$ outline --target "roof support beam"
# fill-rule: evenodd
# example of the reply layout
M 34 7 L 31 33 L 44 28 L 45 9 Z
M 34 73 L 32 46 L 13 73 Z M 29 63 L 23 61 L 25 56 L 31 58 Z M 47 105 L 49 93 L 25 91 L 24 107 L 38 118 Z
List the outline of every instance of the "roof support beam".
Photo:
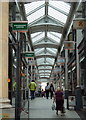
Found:
M 30 12 L 26 15 L 27 17 L 35 12 L 45 6 L 45 4 L 44 4 L 40 6 Z
M 69 14 L 65 25 L 63 31 L 61 39 L 61 41 L 60 45 L 58 49 L 57 56 L 56 54 L 57 57 L 54 62 L 54 65 L 55 65 L 56 62 L 59 54 L 60 54 L 62 45 L 63 45 L 63 43 L 67 36 L 71 28 L 73 19 L 76 12 L 79 7 L 82 0 L 77 1 L 79 2 L 71 2 L 71 6 Z M 53 67 L 51 72 L 51 74 L 54 68 L 54 66 Z
M 69 14 L 64 11 L 60 10 L 60 9 L 53 6 L 49 4 L 50 7 L 58 11 L 59 12 L 60 12 L 65 15 L 68 16 L 68 15 Z
M 43 47 L 50 48 L 56 48 L 57 50 L 58 46 L 57 44 L 36 44 L 38 45 L 34 45 L 34 49 L 41 48 L 45 48 Z
M 52 65 L 42 64 L 41 65 L 37 65 L 37 67 L 39 67 L 44 66 L 44 67 L 48 66 L 52 67 Z
M 38 58 L 55 58 L 57 56 L 49 55 L 44 54 L 46 55 L 41 55 L 35 56 L 36 60 Z

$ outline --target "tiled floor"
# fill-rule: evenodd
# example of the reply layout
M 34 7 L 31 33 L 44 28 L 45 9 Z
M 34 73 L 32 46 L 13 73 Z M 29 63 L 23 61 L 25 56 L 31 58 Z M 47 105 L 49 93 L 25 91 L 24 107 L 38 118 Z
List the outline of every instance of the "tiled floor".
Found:
M 61 116 L 60 112 L 59 110 L 59 114 L 57 117 L 55 109 L 53 112 L 51 108 L 52 104 L 52 100 L 51 99 L 41 98 L 36 98 L 33 100 L 29 100 L 30 102 L 29 115 L 27 112 L 28 108 L 27 110 L 28 106 L 28 103 L 26 103 L 25 107 L 25 111 L 22 111 L 21 116 L 21 118 L 25 118 L 23 119 L 25 120 L 26 117 L 27 119 L 28 120 L 28 115 L 30 119 L 35 120 L 33 118 L 37 119 L 38 120 L 38 118 L 44 118 L 42 120 L 45 118 L 49 119 L 48 118 L 51 120 L 58 119 L 60 120 L 61 118 L 61 120 L 65 118 L 65 120 L 69 119 L 68 120 L 70 119 L 68 118 L 73 118 L 75 120 L 77 117 L 77 120 L 81 120 L 79 116 L 73 109 L 69 110 L 66 109 L 66 112 L 64 116 Z M 9 109 L 3 109 L 3 111 L 1 112 L 5 113 L 9 113 L 10 117 L 13 118 L 15 117 L 15 109 L 13 108 Z M 66 107 L 66 104 L 65 105 Z
M 52 100 L 51 99 L 41 98 L 37 98 L 33 100 L 30 100 L 30 105 L 29 118 L 76 118 L 80 119 L 79 115 L 73 110 L 74 109 L 68 110 L 66 108 L 66 112 L 64 116 L 61 116 L 60 112 L 59 110 L 59 114 L 57 117 L 55 109 L 53 112 L 51 108 L 52 104 Z

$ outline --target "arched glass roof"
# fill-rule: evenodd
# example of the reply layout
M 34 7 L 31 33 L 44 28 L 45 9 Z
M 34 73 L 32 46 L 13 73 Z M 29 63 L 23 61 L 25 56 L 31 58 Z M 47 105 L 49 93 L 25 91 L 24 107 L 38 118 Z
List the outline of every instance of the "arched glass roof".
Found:
M 67 19 L 68 14 L 70 9 L 70 4 L 66 3 L 62 1 L 48 1 L 50 2 L 42 1 L 35 1 L 37 2 L 33 2 L 25 4 L 25 9 L 28 22 L 29 28 L 31 34 L 31 38 L 35 54 L 35 56 L 37 63 L 37 67 L 40 74 L 39 73 L 39 78 L 43 79 L 49 78 L 51 73 L 52 67 L 54 64 L 55 58 L 58 51 L 58 47 L 61 41 L 62 32 Z

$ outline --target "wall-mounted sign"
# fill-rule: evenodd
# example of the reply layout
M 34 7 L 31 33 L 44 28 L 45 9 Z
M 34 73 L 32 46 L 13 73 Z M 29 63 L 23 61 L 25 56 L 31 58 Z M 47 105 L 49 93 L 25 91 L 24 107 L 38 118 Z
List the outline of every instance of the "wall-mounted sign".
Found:
M 61 72 L 61 68 L 57 67 L 52 71 L 55 73 L 60 73 Z
M 74 41 L 64 41 L 64 49 L 72 50 L 76 49 L 74 48 L 75 42 Z
M 57 59 L 57 64 L 60 65 L 64 65 L 65 63 L 65 58 L 61 58 L 61 57 Z
M 27 32 L 28 30 L 28 21 L 13 21 L 11 22 L 12 24 L 12 29 L 14 32 L 18 31 L 19 32 Z
M 36 65 L 36 61 L 34 60 L 29 60 L 29 65 Z
M 77 18 L 79 19 L 74 19 L 73 22 L 73 29 L 83 29 L 86 25 L 86 19 L 84 18 Z
M 29 58 L 33 58 L 34 56 L 34 51 L 27 51 L 29 52 L 25 52 L 23 53 L 24 57 Z

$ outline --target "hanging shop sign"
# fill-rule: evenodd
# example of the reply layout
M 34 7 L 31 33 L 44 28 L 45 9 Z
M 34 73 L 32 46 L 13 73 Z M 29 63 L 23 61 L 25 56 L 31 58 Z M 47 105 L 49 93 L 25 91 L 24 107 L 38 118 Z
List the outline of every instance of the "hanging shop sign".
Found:
M 36 65 L 36 61 L 34 60 L 29 60 L 29 65 L 34 65 L 32 66 Z
M 58 67 L 54 69 L 53 72 L 56 73 L 60 73 L 61 72 L 61 68 Z
M 61 57 L 57 59 L 57 64 L 60 65 L 64 65 L 65 63 L 65 58 L 61 58 Z
M 64 49 L 73 50 L 75 49 L 74 44 L 75 46 L 75 42 L 73 41 L 64 41 Z
M 74 19 L 73 22 L 73 29 L 83 29 L 86 25 L 86 19 L 84 18 L 77 18 L 79 19 Z
M 34 51 L 28 51 L 30 52 L 25 52 L 23 53 L 24 57 L 29 58 L 33 58 L 34 56 Z
M 28 21 L 14 21 L 10 22 L 12 23 L 12 29 L 14 32 L 18 32 L 16 31 L 21 32 L 27 32 L 28 30 Z

